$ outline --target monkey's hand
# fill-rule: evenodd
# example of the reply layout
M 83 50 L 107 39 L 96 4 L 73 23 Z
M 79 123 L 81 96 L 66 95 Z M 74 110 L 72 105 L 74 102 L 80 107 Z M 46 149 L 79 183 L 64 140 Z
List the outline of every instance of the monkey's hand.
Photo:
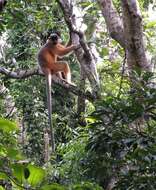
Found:
M 80 46 L 82 45 L 78 44 L 76 45 L 75 43 L 73 46 L 73 50 L 77 50 L 82 47 Z

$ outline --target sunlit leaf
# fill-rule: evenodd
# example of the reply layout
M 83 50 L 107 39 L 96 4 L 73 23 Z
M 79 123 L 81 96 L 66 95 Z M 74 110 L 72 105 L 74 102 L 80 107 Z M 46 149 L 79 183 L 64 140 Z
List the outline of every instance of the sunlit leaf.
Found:
M 26 168 L 29 170 L 30 174 L 28 178 L 28 182 L 33 186 L 38 185 L 36 184 L 42 183 L 40 182 L 44 179 L 45 175 L 45 170 L 43 170 L 43 169 L 33 165 L 30 165 Z
M 0 172 L 0 179 L 8 179 L 8 176 L 4 173 Z
M 8 120 L 2 119 L 4 118 L 0 118 L 0 130 L 2 130 L 4 132 L 9 133 L 15 131 L 19 130 L 18 129 L 15 123 Z
M 6 190 L 1 186 L 0 186 L 0 190 Z
M 87 116 L 86 121 L 90 123 L 93 123 L 99 120 L 95 117 L 88 117 Z
M 151 28 L 156 26 L 156 21 L 148 21 L 147 25 L 146 23 L 146 28 Z

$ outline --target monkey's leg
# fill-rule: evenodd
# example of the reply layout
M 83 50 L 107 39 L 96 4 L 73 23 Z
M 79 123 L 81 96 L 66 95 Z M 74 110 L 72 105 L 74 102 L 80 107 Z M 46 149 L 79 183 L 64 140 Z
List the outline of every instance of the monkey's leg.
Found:
M 68 63 L 64 61 L 58 61 L 57 63 L 56 61 L 52 68 L 54 72 L 55 74 L 55 72 L 59 72 L 59 71 L 63 72 L 65 79 L 68 83 L 72 83 L 71 80 L 71 73 Z
M 55 75 L 61 79 L 64 80 L 65 78 L 63 72 L 57 72 Z

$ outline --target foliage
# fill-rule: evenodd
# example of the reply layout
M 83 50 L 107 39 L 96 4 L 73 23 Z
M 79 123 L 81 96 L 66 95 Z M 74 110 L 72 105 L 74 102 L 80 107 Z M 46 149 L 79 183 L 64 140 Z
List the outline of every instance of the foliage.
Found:
M 156 132 L 155 125 L 155 106 L 156 90 L 148 87 L 139 81 L 135 86 L 133 94 L 130 93 L 125 99 L 113 98 L 109 96 L 107 100 L 100 102 L 98 102 L 97 109 L 91 116 L 93 122 L 90 125 L 90 130 L 91 134 L 86 147 L 87 155 L 85 159 L 86 166 L 85 169 L 86 173 L 90 178 L 94 178 L 96 182 L 106 187 L 111 179 L 115 178 L 116 184 L 114 189 L 147 189 L 150 185 L 150 189 L 155 189 L 156 185 L 155 180 L 155 167 L 156 161 L 155 157 L 156 151 L 156 145 L 155 147 L 156 140 L 155 136 Z M 144 80 L 141 81 L 147 82 L 152 77 L 147 73 L 142 76 Z M 139 124 L 141 120 L 143 124 Z M 137 77 L 139 79 L 138 74 Z
M 151 82 L 155 82 L 155 77 L 148 73 L 143 73 L 136 69 L 130 82 L 125 72 L 123 77 L 123 69 L 125 57 L 123 49 L 113 40 L 112 41 L 107 33 L 107 28 L 101 16 L 100 8 L 95 0 L 89 0 L 85 1 L 75 1 L 74 6 L 78 6 L 82 12 L 85 24 L 88 27 L 85 33 L 89 46 L 96 46 L 98 56 L 101 60 L 97 64 L 101 86 L 101 99 L 93 103 L 86 102 L 87 107 L 86 112 L 82 117 L 85 118 L 85 126 L 81 126 L 80 120 L 76 112 L 76 97 L 61 88 L 57 86 L 53 85 L 53 122 L 55 130 L 57 149 L 55 154 L 47 164 L 43 160 L 44 144 L 43 140 L 44 130 L 48 128 L 47 116 L 45 86 L 45 82 L 43 78 L 39 76 L 21 80 L 9 79 L 4 76 L 0 76 L 1 83 L 3 83 L 13 98 L 18 112 L 20 122 L 22 121 L 25 128 L 26 136 L 26 144 L 19 144 L 17 131 L 19 130 L 15 123 L 0 118 L 0 181 L 6 182 L 0 186 L 0 190 L 6 189 L 10 185 L 17 190 L 23 188 L 27 189 L 46 190 L 101 190 L 114 180 L 116 182 L 113 188 L 118 190 L 131 189 L 156 189 L 155 175 L 156 161 L 156 132 L 155 128 L 156 122 L 156 107 L 155 103 L 156 97 L 156 91 Z M 32 68 L 36 65 L 36 54 L 40 46 L 45 42 L 48 32 L 57 29 L 61 31 L 63 40 L 67 41 L 68 35 L 68 31 L 62 16 L 62 12 L 55 1 L 49 1 L 45 0 L 39 1 L 34 0 L 30 1 L 23 0 L 19 1 L 9 0 L 0 18 L 0 30 L 1 38 L 4 44 L 2 44 L 2 56 L 0 56 L 0 65 L 12 70 L 16 70 Z M 156 22 L 152 20 L 148 17 L 147 9 L 148 5 L 154 1 L 147 0 L 139 1 L 144 17 L 144 32 L 148 51 L 152 57 L 153 61 L 156 62 L 154 56 L 156 52 L 155 34 Z M 66 58 L 71 64 L 74 81 L 78 84 L 79 77 L 79 67 L 74 57 L 70 56 L 70 59 Z M 0 115 L 5 115 L 5 107 L 4 103 L 5 95 L 0 97 Z M 119 12 L 121 11 L 121 5 L 119 1 L 113 0 Z M 154 2 L 152 6 L 154 8 Z
M 58 166 L 60 166 L 59 167 L 60 179 L 62 179 L 62 182 L 65 183 L 70 184 L 79 183 L 79 181 L 83 181 L 86 179 L 83 174 L 83 164 L 84 164 L 82 159 L 85 155 L 85 143 L 87 139 L 87 135 L 85 132 L 81 132 L 78 137 L 75 138 L 68 143 L 68 144 L 60 146 L 58 150 L 58 152 L 62 159 L 61 160 Z M 75 131 L 78 133 L 78 130 Z
M 0 121 L 0 138 L 1 136 L 0 143 L 0 178 L 1 180 L 6 182 L 6 185 L 10 183 L 13 188 L 17 189 L 21 189 L 21 187 L 25 188 L 30 185 L 33 186 L 37 186 L 45 176 L 45 171 L 41 168 L 39 168 L 31 164 L 27 161 L 23 160 L 24 158 L 20 152 L 19 149 L 18 145 L 17 136 L 18 129 L 15 123 L 12 122 L 1 118 Z
M 8 3 L 2 14 L 4 21 L 0 23 L 1 33 L 3 34 L 2 39 L 5 44 L 3 47 L 3 60 L 0 55 L 0 65 L 12 70 L 27 69 L 36 66 L 36 55 L 39 48 L 46 40 L 48 32 L 59 29 L 62 34 L 63 40 L 67 41 L 68 34 L 67 33 L 67 28 L 64 24 L 64 21 L 62 15 L 62 11 L 58 11 L 58 4 L 54 1 L 18 1 L 16 2 L 11 0 Z M 43 131 L 48 127 L 46 104 L 45 106 L 46 98 L 45 80 L 40 77 L 35 77 L 23 80 L 14 80 L 1 76 L 1 79 L 4 84 L 9 90 L 15 101 L 15 105 L 18 110 L 20 116 L 26 130 L 25 131 L 27 135 L 26 143 L 23 148 L 27 156 L 39 164 L 43 164 Z M 54 102 L 53 100 L 54 113 L 61 114 L 61 116 L 67 115 L 69 108 L 73 108 L 75 103 L 75 98 L 54 85 L 53 93 Z M 71 67 L 73 66 L 75 71 L 74 72 L 73 77 L 78 78 L 77 71 L 79 68 L 72 56 L 70 62 L 72 62 Z M 60 120 L 60 124 L 56 125 L 58 135 L 62 134 L 59 131 L 59 127 L 64 121 Z M 2 114 L 5 110 L 3 109 L 4 105 L 3 99 L 0 101 Z M 64 128 L 68 128 L 71 123 L 67 123 Z M 64 136 L 63 134 L 62 138 L 58 138 L 58 142 L 63 140 Z M 75 110 L 71 109 L 72 114 Z M 62 23 L 59 26 L 58 23 Z M 63 112 L 59 110 L 65 110 Z
M 0 132 L 1 136 L 0 147 L 0 180 L 4 181 L 4 187 L 9 184 L 15 189 L 29 189 L 52 190 L 64 190 L 68 189 L 75 190 L 81 190 L 85 189 L 92 190 L 101 190 L 101 188 L 97 185 L 87 182 L 83 182 L 82 184 L 78 184 L 70 185 L 70 187 L 60 185 L 56 183 L 50 184 L 48 184 L 48 182 L 45 178 L 47 174 L 46 173 L 45 169 L 42 168 L 34 165 L 27 160 L 23 160 L 24 158 L 21 154 L 17 145 L 17 140 L 16 136 L 18 129 L 15 123 L 5 120 L 1 118 L 0 121 Z M 72 155 L 75 150 L 72 150 L 70 147 L 71 156 L 70 156 L 68 151 L 68 155 L 65 154 L 65 160 L 71 159 L 71 162 L 74 157 L 79 155 L 75 151 L 76 155 Z M 81 159 L 80 158 L 80 157 L 76 157 L 76 160 L 74 158 L 72 165 L 75 161 Z M 77 148 L 74 144 L 73 146 L 72 144 L 73 148 Z M 3 189 L 3 187 L 0 188 Z M 77 171 L 72 171 L 75 172 Z

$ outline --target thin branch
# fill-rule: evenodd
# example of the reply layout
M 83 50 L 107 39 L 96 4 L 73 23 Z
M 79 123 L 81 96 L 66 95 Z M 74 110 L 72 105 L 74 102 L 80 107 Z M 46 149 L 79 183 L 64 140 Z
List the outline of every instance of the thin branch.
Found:
M 21 70 L 17 72 L 8 70 L 8 69 L 1 67 L 0 68 L 0 73 L 5 75 L 6 76 L 10 78 L 17 79 L 24 79 L 30 77 L 34 75 L 39 75 L 44 76 L 44 75 L 39 68 L 36 68 L 28 70 Z M 93 95 L 89 92 L 83 92 L 82 90 L 75 86 L 67 83 L 67 82 L 59 78 L 55 75 L 53 75 L 52 79 L 54 83 L 59 84 L 61 86 L 65 89 L 69 91 L 78 96 L 80 95 L 89 100 L 90 101 L 94 101 L 95 99 L 94 95 Z
M 14 110 L 15 106 L 13 106 L 9 112 L 5 117 L 5 118 L 9 118 L 12 114 Z
M 11 71 L 5 68 L 1 67 L 0 68 L 0 73 L 1 73 L 9 77 L 10 78 L 18 79 L 22 79 L 27 78 L 34 75 L 43 75 L 43 74 L 40 70 L 39 68 L 35 68 L 30 70 L 22 70 L 15 72 L 16 71 Z

